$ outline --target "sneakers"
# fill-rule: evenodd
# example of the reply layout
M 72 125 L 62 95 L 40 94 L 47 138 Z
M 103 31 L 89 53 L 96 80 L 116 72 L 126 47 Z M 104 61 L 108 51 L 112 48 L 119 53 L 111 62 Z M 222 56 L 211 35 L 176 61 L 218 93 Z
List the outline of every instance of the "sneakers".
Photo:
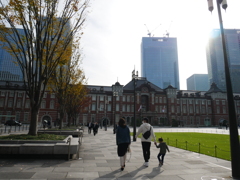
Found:
M 144 166 L 148 167 L 150 165 L 148 164 L 150 163 L 146 162 L 145 161 Z

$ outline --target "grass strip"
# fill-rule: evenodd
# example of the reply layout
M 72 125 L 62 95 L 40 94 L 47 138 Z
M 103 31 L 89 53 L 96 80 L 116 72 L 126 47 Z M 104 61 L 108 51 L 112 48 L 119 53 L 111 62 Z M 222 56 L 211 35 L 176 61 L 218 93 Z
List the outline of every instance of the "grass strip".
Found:
M 230 139 L 229 135 L 218 134 L 200 133 L 187 133 L 189 132 L 183 133 L 179 133 L 175 132 L 169 133 L 161 132 L 163 133 L 155 133 L 155 135 L 157 139 L 161 137 L 163 138 L 166 143 L 170 146 L 176 147 L 178 148 L 187 150 L 215 157 L 227 160 L 231 160 L 230 153 Z
M 230 147 L 230 139 L 229 135 L 220 134 L 204 133 L 179 132 L 158 132 L 160 133 L 155 133 L 156 139 L 162 137 L 166 143 L 170 146 L 176 147 L 182 149 L 207 155 L 214 157 L 221 158 L 219 159 L 231 160 Z M 141 135 L 137 136 L 141 138 Z M 132 132 L 131 135 L 133 135 Z

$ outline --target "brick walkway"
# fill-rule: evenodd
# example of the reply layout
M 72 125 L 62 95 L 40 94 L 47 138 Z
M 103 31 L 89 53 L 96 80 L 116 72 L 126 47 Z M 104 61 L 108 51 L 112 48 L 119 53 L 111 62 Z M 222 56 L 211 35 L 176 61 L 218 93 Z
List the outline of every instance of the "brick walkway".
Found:
M 82 145 L 80 149 L 80 159 L 67 161 L 59 159 L 0 159 L 0 179 L 10 180 L 18 179 L 25 180 L 29 179 L 48 180 L 59 180 L 63 179 L 76 180 L 128 180 L 132 179 L 137 180 L 149 180 L 147 179 L 160 180 L 230 180 L 231 172 L 231 162 L 199 154 L 172 147 L 169 147 L 171 152 L 166 154 L 164 165 L 161 167 L 158 166 L 157 156 L 159 149 L 155 148 L 154 144 L 152 143 L 149 167 L 144 167 L 140 139 L 136 142 L 132 142 L 131 147 L 131 153 L 128 153 L 126 165 L 124 171 L 120 171 L 120 162 L 116 152 L 117 148 L 115 140 L 115 136 L 111 128 L 107 128 L 109 130 L 99 129 L 99 133 L 95 136 L 92 134 L 88 134 L 85 129 Z M 160 130 L 155 129 L 157 133 Z

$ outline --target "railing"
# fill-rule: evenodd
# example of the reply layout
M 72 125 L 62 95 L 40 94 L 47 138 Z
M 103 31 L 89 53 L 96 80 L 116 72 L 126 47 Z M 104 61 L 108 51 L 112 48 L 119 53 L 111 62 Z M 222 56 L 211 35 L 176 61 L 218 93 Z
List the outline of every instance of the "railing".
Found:
M 68 161 L 70 158 L 70 150 L 72 137 L 69 137 L 66 143 L 68 144 L 69 142 L 68 151 Z
M 190 128 L 186 127 L 185 129 L 185 127 L 181 128 L 163 128 L 159 127 L 161 128 L 156 128 L 155 127 L 154 132 L 193 132 L 204 133 L 221 134 L 229 134 L 229 130 L 225 128 L 221 128 L 217 127 L 213 128 Z M 238 129 L 239 133 L 240 135 L 240 129 Z
M 83 130 L 81 131 L 79 131 L 78 138 L 79 138 L 78 143 L 79 143 L 77 153 L 77 159 L 81 159 L 79 158 L 80 148 L 80 147 L 82 143 L 83 134 Z
M 21 126 L 5 126 L 1 128 L 0 129 L 0 135 L 3 134 L 9 134 L 13 132 L 18 132 L 27 131 L 29 128 L 29 124 L 24 124 Z

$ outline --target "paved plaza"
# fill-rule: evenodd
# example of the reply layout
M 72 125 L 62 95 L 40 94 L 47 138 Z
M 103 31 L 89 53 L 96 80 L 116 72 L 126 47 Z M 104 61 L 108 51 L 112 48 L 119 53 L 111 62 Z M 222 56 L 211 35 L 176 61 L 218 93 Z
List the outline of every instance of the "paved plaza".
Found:
M 141 140 L 139 139 L 131 144 L 131 153 L 128 152 L 126 166 L 124 171 L 120 171 L 120 163 L 119 158 L 117 155 L 117 148 L 114 134 L 111 127 L 107 129 L 109 130 L 99 129 L 99 133 L 95 136 L 92 134 L 88 134 L 86 128 L 85 130 L 82 144 L 80 150 L 79 158 L 73 160 L 67 161 L 63 159 L 51 159 L 47 158 L 41 159 L 0 159 L 0 179 L 11 180 L 19 179 L 24 180 L 30 179 L 47 180 L 59 180 L 63 179 L 76 180 L 146 180 L 150 179 L 155 180 L 230 180 L 231 172 L 231 165 L 230 161 L 222 160 L 220 159 L 183 150 L 169 146 L 171 152 L 166 154 L 164 164 L 161 168 L 158 165 L 157 155 L 159 151 L 152 142 L 151 151 L 151 155 L 149 167 L 142 166 L 144 162 L 141 147 Z M 203 131 L 211 130 L 212 132 L 227 133 L 229 132 L 226 130 L 208 129 L 200 129 Z M 166 129 L 154 128 L 155 132 L 173 131 L 172 129 Z M 184 128 L 186 132 L 191 130 L 197 131 L 194 129 L 190 129 Z M 174 131 L 179 131 L 180 133 L 181 128 L 176 128 Z

